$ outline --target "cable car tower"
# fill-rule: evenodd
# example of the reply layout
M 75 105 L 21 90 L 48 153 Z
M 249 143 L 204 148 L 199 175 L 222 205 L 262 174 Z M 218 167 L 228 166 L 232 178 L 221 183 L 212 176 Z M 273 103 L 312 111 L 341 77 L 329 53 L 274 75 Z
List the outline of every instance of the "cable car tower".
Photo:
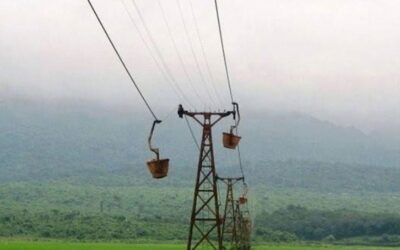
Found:
M 238 236 L 239 238 L 239 249 L 244 250 L 250 250 L 251 248 L 251 243 L 252 223 L 248 207 L 243 205 L 239 199 L 237 202 L 236 200 L 236 208 L 237 222 L 239 234 Z
M 187 246 L 187 250 L 196 249 L 201 246 L 207 245 L 217 250 L 222 250 L 221 223 L 220 218 L 217 185 L 217 178 L 214 158 L 214 154 L 212 136 L 212 127 L 223 118 L 231 115 L 235 116 L 235 111 L 217 112 L 192 112 L 184 110 L 183 106 L 179 104 L 178 114 L 181 119 L 184 115 L 193 118 L 202 128 L 202 135 L 195 187 L 188 242 Z
M 223 178 L 217 176 L 217 180 L 223 182 L 227 187 L 226 195 L 224 212 L 222 230 L 222 240 L 228 244 L 223 246 L 226 247 L 228 245 L 232 248 L 238 247 L 240 239 L 240 235 L 239 224 L 237 219 L 241 212 L 237 213 L 237 208 L 235 202 L 238 202 L 234 198 L 233 189 L 234 185 L 238 182 L 244 180 L 244 177 L 232 178 Z

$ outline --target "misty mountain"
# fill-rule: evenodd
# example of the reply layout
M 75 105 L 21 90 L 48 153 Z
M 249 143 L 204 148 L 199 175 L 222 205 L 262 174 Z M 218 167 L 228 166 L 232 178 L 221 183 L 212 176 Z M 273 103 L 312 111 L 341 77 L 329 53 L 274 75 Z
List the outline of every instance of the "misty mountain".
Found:
M 261 114 L 254 117 L 249 117 L 248 122 L 243 124 L 243 131 L 254 131 L 246 134 L 248 137 L 243 140 L 243 146 L 250 159 L 262 159 L 283 160 L 287 159 L 308 160 L 313 160 L 327 162 L 336 162 L 366 164 L 385 166 L 398 167 L 400 163 L 400 139 L 396 133 L 389 134 L 385 131 L 377 132 L 368 135 L 353 127 L 341 127 L 327 121 L 322 121 L 307 115 L 298 113 L 288 113 L 284 114 Z M 245 143 L 247 139 L 250 143 Z
M 147 147 L 147 138 L 152 120 L 148 116 L 126 109 L 117 109 L 83 102 L 75 103 L 40 103 L 29 101 L 19 101 L 0 104 L 0 180 L 22 180 L 28 176 L 39 179 L 74 176 L 96 175 L 133 168 L 139 177 L 146 173 L 145 161 L 153 157 Z M 356 129 L 337 126 L 329 122 L 319 120 L 304 114 L 295 113 L 275 114 L 243 114 L 240 132 L 242 136 L 241 149 L 245 165 L 259 166 L 258 171 L 263 172 L 267 170 L 265 162 L 282 161 L 301 161 L 333 163 L 352 165 L 362 164 L 384 168 L 399 167 L 400 158 L 399 149 L 400 141 L 395 140 L 395 136 L 388 140 L 376 133 L 367 135 Z M 171 157 L 171 173 L 180 176 L 192 176 L 196 165 L 198 153 L 184 121 L 178 118 L 175 112 L 171 112 L 157 129 L 155 135 L 155 144 L 160 147 L 162 157 Z M 215 128 L 214 141 L 216 149 L 216 159 L 221 175 L 238 175 L 236 153 L 221 147 L 220 131 L 228 129 L 232 121 L 228 120 Z M 195 134 L 199 137 L 200 133 L 198 126 L 192 123 Z M 251 172 L 257 175 L 257 168 Z

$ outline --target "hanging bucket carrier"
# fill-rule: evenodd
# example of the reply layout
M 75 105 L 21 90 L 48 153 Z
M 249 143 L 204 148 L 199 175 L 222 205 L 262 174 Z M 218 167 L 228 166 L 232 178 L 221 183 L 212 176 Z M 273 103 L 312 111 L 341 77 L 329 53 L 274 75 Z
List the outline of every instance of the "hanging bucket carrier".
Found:
M 236 148 L 240 141 L 241 137 L 237 135 L 237 128 L 239 124 L 240 120 L 239 105 L 235 102 L 233 102 L 234 111 L 233 114 L 235 122 L 235 125 L 232 125 L 229 133 L 224 132 L 223 135 L 223 145 L 225 148 L 234 149 Z M 236 122 L 236 115 L 237 114 L 238 119 Z M 236 134 L 234 134 L 234 130 L 236 130 Z
M 159 153 L 159 149 L 157 148 L 153 148 L 151 142 L 155 126 L 157 124 L 161 123 L 161 121 L 156 119 L 153 123 L 150 134 L 148 138 L 148 144 L 151 151 L 155 153 L 156 157 L 156 158 L 149 161 L 147 163 L 148 168 L 154 178 L 159 179 L 166 177 L 168 175 L 169 165 L 169 159 L 165 158 L 166 159 L 160 159 Z
M 248 188 L 246 183 L 244 183 L 244 188 L 243 193 L 239 198 L 239 203 L 242 205 L 246 204 L 248 201 L 247 195 L 248 191 Z
M 246 204 L 248 200 L 245 196 L 241 196 L 239 199 L 239 203 L 242 204 Z

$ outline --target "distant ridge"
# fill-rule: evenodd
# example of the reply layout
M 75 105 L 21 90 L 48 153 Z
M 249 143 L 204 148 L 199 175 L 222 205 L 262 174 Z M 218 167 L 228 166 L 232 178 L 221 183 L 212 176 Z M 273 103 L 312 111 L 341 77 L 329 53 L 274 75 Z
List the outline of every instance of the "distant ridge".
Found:
M 120 109 L 83 102 L 53 104 L 49 102 L 36 103 L 31 101 L 12 102 L 8 101 L 0 104 L 0 169 L 9 169 L 11 175 L 17 174 L 18 169 L 29 169 L 34 172 L 36 166 L 50 166 L 62 172 L 72 168 L 83 171 L 94 168 L 98 171 L 109 171 L 143 164 L 151 155 L 148 151 L 146 141 L 151 122 L 150 118 L 127 108 Z M 394 168 L 400 168 L 399 137 L 375 133 L 367 135 L 354 128 L 346 128 L 299 113 L 286 113 L 278 114 L 266 113 L 261 116 L 252 114 L 244 116 L 240 131 L 243 138 L 241 146 L 245 164 L 254 164 L 264 161 L 284 161 L 288 160 L 370 165 Z M 166 155 L 172 156 L 173 169 L 193 167 L 196 162 L 198 154 L 184 122 L 173 113 L 165 118 L 165 122 L 156 135 L 156 143 L 163 146 L 161 151 Z M 217 160 L 221 170 L 238 163 L 229 160 L 233 151 L 218 150 Z M 214 135 L 216 147 L 220 147 L 220 132 L 230 127 L 228 123 L 216 128 Z

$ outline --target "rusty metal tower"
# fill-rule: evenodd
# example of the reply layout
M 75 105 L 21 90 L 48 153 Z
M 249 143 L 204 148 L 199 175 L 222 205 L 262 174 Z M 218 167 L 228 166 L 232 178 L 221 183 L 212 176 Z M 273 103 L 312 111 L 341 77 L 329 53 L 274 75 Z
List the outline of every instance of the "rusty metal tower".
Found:
M 251 248 L 251 241 L 252 223 L 247 205 L 248 204 L 241 204 L 239 199 L 239 201 L 235 201 L 236 205 L 236 216 L 238 231 L 238 249 L 243 250 L 250 250 Z
M 187 250 L 191 250 L 206 246 L 211 249 L 222 250 L 221 223 L 219 208 L 217 184 L 212 137 L 212 127 L 223 118 L 235 113 L 234 111 L 218 112 L 193 112 L 187 111 L 179 104 L 178 114 L 181 119 L 184 115 L 193 118 L 202 128 L 202 135 L 195 187 L 188 242 L 187 245 Z
M 240 204 L 238 200 L 236 200 L 234 205 L 235 207 L 235 220 L 237 231 L 237 246 L 239 246 L 238 248 L 242 250 L 243 242 L 243 215 L 240 208 Z
M 224 222 L 222 226 L 222 238 L 224 245 L 224 247 L 228 247 L 233 248 L 239 245 L 240 236 L 239 229 L 237 221 L 237 216 L 240 215 L 236 212 L 235 201 L 233 191 L 233 186 L 238 182 L 244 180 L 244 177 L 230 178 L 222 178 L 217 176 L 217 179 L 227 185 L 225 204 L 224 213 Z

